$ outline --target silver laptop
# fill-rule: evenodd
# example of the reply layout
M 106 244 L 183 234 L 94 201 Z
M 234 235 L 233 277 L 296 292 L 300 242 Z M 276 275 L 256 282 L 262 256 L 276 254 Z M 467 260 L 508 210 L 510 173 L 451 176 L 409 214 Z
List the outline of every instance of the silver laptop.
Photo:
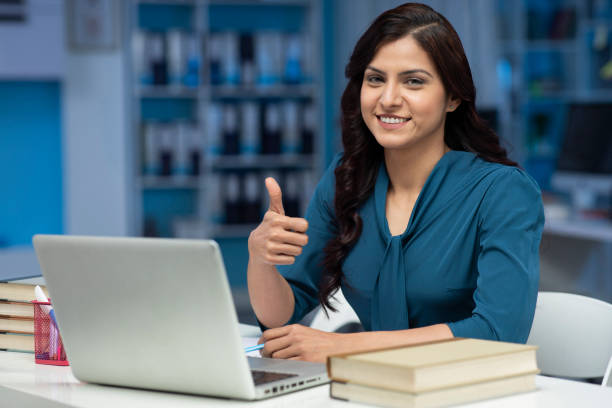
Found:
M 251 400 L 265 398 L 328 382 L 324 364 L 251 357 L 246 357 L 239 330 L 239 325 L 219 248 L 215 241 L 195 240 L 37 235 L 32 240 L 53 303 L 62 337 L 73 373 L 79 380 L 95 383 Z

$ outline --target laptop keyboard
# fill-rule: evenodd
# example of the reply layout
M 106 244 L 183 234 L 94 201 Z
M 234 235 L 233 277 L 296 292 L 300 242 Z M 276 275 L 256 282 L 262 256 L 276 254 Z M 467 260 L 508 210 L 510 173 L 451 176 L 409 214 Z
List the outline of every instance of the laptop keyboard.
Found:
M 272 372 L 267 371 L 251 370 L 251 372 L 255 385 L 259 385 L 297 376 L 297 374 L 293 374 Z

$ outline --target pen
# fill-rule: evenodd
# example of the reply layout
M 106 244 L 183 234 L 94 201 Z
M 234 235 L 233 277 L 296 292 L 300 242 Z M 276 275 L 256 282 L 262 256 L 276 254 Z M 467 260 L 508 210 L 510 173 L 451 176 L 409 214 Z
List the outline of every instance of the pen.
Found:
M 58 344 L 57 337 L 58 332 L 57 331 L 56 325 L 51 322 L 49 326 L 50 341 L 49 350 L 49 359 L 53 360 L 57 360 L 56 349 Z
M 255 346 L 245 347 L 245 353 L 246 353 L 263 349 L 264 345 L 264 343 L 256 345 Z

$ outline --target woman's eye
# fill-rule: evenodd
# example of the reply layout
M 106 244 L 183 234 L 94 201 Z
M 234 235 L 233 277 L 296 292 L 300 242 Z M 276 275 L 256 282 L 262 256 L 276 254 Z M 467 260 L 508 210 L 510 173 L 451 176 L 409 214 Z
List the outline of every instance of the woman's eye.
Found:
M 367 79 L 368 82 L 373 83 L 378 83 L 382 82 L 382 78 L 381 78 L 377 76 L 368 76 Z
M 405 81 L 405 84 L 413 86 L 418 86 L 423 85 L 423 81 L 421 79 L 415 78 L 410 78 Z

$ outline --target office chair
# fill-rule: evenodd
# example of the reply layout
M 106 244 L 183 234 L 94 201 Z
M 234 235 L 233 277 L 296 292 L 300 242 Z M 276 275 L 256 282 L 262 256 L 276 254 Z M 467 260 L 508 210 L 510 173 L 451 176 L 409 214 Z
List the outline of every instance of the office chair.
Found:
M 555 292 L 539 292 L 537 302 L 534 319 L 527 343 L 539 346 L 537 353 L 537 361 L 542 374 L 580 380 L 604 377 L 612 368 L 612 304 L 588 297 L 574 294 Z M 609 372 L 604 381 L 610 383 Z
M 604 375 L 602 383 L 602 386 L 607 386 L 612 387 L 612 357 L 611 357 L 608 364 L 605 375 Z
M 337 312 L 333 312 L 329 311 L 329 317 L 326 316 L 323 310 L 319 307 L 314 314 L 312 321 L 310 323 L 310 327 L 323 331 L 332 332 L 346 333 L 363 331 L 363 328 L 358 317 L 342 293 L 340 288 L 333 296 L 331 303 L 337 310 Z

